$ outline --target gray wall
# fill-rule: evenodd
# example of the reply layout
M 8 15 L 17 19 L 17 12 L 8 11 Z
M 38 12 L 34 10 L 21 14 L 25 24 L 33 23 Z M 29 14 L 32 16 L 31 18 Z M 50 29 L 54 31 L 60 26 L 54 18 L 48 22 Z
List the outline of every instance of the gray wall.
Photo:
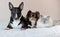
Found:
M 4 23 L 9 21 L 10 16 L 10 12 L 8 4 L 9 1 L 15 6 L 19 6 L 19 4 L 23 1 L 24 3 L 24 8 L 22 12 L 23 15 L 24 13 L 24 17 L 26 15 L 28 10 L 37 11 L 38 11 L 43 15 L 48 15 L 52 17 L 54 19 L 60 19 L 60 15 L 59 17 L 60 13 L 60 2 L 59 4 L 60 1 L 59 0 L 0 0 L 0 24 Z

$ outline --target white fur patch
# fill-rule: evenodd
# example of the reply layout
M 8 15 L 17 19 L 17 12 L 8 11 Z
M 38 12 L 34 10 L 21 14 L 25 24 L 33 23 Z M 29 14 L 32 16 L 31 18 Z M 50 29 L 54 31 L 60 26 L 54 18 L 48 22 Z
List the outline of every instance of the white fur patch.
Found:
M 30 19 L 32 26 L 31 26 L 32 28 L 35 24 L 35 20 L 32 20 L 30 17 Z
M 22 24 L 18 25 L 20 21 L 21 20 L 15 20 L 14 19 L 13 24 L 10 25 L 14 28 L 21 28 L 22 25 L 20 25 Z
M 51 17 L 47 20 L 46 19 L 47 23 L 43 23 L 43 21 L 41 21 L 42 19 L 41 17 L 37 22 L 37 27 L 48 27 L 53 26 L 53 21 Z M 46 16 L 44 17 L 42 18 L 44 18 L 48 17 Z

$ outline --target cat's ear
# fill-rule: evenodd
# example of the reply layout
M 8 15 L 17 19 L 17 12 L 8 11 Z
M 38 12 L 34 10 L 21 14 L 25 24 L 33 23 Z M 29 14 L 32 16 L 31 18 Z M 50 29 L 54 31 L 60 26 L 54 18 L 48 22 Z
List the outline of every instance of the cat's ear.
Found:
M 50 18 L 50 16 L 47 16 L 47 18 Z
M 42 16 L 44 15 L 40 15 L 40 18 L 44 17 Z
M 51 16 L 47 16 L 47 19 L 51 18 L 49 17 Z

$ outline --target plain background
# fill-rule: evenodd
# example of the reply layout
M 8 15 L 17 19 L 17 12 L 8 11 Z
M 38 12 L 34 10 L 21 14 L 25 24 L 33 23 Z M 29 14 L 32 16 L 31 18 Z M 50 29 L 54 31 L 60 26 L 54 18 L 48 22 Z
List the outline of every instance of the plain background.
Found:
M 48 15 L 52 17 L 53 19 L 60 20 L 60 0 L 0 0 L 0 24 L 4 24 L 6 22 L 9 22 L 10 16 L 10 12 L 8 4 L 10 2 L 16 7 L 18 7 L 21 2 L 23 1 L 24 3 L 24 7 L 22 13 L 25 17 L 26 15 L 28 11 L 28 10 L 32 10 L 33 12 L 38 11 L 43 15 Z M 7 23 L 7 24 L 8 24 L 9 23 Z

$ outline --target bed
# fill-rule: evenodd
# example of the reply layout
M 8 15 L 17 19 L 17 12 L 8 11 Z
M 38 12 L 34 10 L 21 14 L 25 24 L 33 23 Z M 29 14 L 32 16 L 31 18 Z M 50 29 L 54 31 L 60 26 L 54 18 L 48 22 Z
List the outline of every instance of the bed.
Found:
M 4 24 L 3 22 L 4 25 L 1 24 L 0 27 L 0 37 L 60 37 L 60 25 L 52 26 L 54 27 L 44 28 L 36 28 L 30 29 L 22 30 L 18 28 L 11 29 L 9 30 L 5 30 L 5 28 L 7 25 L 6 26 L 7 23 Z

